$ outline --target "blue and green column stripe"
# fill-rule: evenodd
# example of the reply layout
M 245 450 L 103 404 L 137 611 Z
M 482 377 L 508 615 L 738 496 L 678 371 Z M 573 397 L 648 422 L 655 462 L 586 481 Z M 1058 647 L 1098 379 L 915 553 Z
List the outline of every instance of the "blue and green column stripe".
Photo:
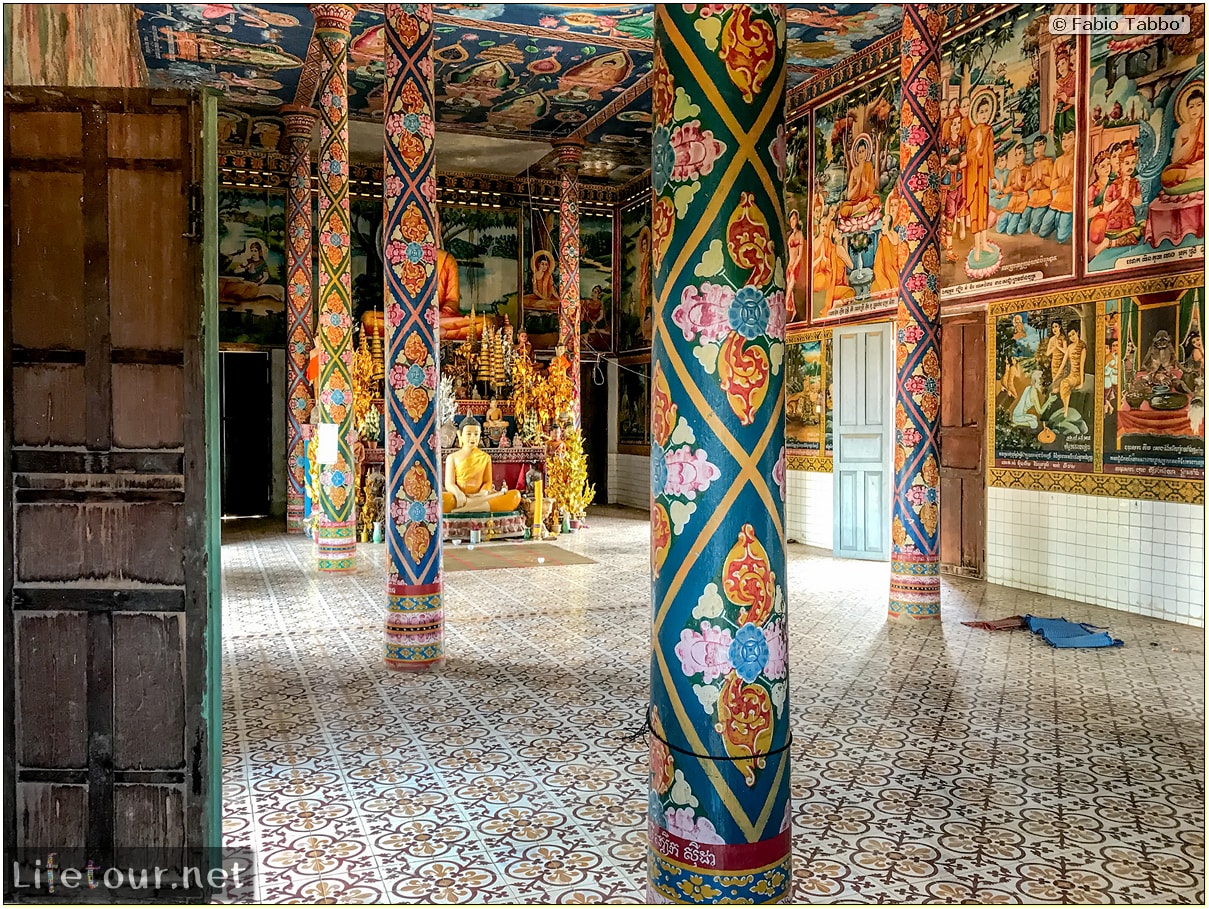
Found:
M 388 669 L 423 670 L 443 663 L 443 599 L 441 569 L 441 482 L 436 407 L 439 359 L 437 331 L 437 246 L 434 91 L 431 52 L 433 43 L 432 6 L 386 4 L 385 9 L 384 201 L 383 242 L 386 342 L 386 486 L 387 610 L 384 632 L 384 658 Z
M 655 330 L 652 371 L 652 637 L 648 900 L 661 903 L 780 902 L 789 899 L 791 885 L 790 788 L 786 612 L 784 389 L 785 275 L 784 171 L 785 13 L 780 5 L 657 5 L 656 52 L 653 73 L 653 246 Z

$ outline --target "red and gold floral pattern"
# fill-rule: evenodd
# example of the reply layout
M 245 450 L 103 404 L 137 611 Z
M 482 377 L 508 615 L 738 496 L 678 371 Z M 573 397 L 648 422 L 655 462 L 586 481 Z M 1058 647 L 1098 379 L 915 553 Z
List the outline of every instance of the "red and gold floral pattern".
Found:
M 658 575 L 666 559 L 671 539 L 671 525 L 667 510 L 662 503 L 652 502 L 651 512 L 652 567 L 654 574 Z
M 775 268 L 776 252 L 772 245 L 767 219 L 757 206 L 753 193 L 743 192 L 738 205 L 731 214 L 727 227 L 727 247 L 732 260 L 742 268 L 752 270 L 745 283 L 762 289 L 771 279 Z
M 720 386 L 726 394 L 728 402 L 742 425 L 751 425 L 764 400 L 768 390 L 769 363 L 767 354 L 759 344 L 746 341 L 741 335 L 731 333 L 723 343 L 719 354 L 717 367 Z
M 756 770 L 765 768 L 765 754 L 771 747 L 773 732 L 772 706 L 769 692 L 762 685 L 745 683 L 733 672 L 723 683 L 717 706 L 718 722 L 715 727 L 722 737 L 727 753 L 732 757 L 749 756 L 750 760 L 735 761 L 749 788 L 756 784 Z
M 729 600 L 741 607 L 737 624 L 753 623 L 761 626 L 770 618 L 774 597 L 775 574 L 771 570 L 767 553 L 757 538 L 753 526 L 744 523 L 737 541 L 727 555 L 723 570 L 723 590 Z
M 661 447 L 666 446 L 677 423 L 677 408 L 671 401 L 671 396 L 667 379 L 658 363 L 656 363 L 653 376 L 651 409 L 652 427 L 652 436 L 657 445 Z
M 720 56 L 732 81 L 739 88 L 745 102 L 750 104 L 763 89 L 764 83 L 772 71 L 775 59 L 777 42 L 772 27 L 762 19 L 753 20 L 751 8 L 745 5 L 737 4 L 722 29 Z

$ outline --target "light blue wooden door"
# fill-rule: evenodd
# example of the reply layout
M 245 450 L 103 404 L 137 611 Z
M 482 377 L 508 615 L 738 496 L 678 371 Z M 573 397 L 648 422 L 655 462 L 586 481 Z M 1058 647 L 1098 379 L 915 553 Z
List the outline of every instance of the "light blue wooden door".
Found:
M 889 559 L 892 474 L 893 383 L 892 378 L 893 347 L 891 323 L 836 328 L 833 337 L 835 386 L 834 393 L 834 552 L 836 556 L 884 561 Z

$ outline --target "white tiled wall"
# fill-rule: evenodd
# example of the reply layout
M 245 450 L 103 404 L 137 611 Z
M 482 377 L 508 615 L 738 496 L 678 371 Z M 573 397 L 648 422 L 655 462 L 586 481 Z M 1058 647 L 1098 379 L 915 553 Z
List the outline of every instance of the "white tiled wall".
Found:
M 650 506 L 650 457 L 612 453 L 609 456 L 609 500 L 611 504 L 620 504 L 648 510 Z
M 834 506 L 833 475 L 829 473 L 797 471 L 787 471 L 786 508 L 787 536 L 790 540 L 829 550 L 833 549 L 833 510 Z
M 621 454 L 617 452 L 618 364 L 614 361 L 609 361 L 607 367 L 609 428 L 608 497 L 609 504 L 619 504 L 649 510 L 650 506 L 650 462 L 648 456 Z
M 1056 493 L 1012 490 L 988 487 L 987 581 L 1203 627 L 1205 618 L 1205 535 L 1203 506 Z

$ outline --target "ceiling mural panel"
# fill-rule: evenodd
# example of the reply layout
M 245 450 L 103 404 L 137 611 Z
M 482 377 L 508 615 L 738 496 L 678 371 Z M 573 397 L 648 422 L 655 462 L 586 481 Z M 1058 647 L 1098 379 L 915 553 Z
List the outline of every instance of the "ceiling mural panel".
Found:
M 265 7 L 251 5 L 193 4 L 137 5 L 139 44 L 146 61 L 152 87 L 181 87 L 210 86 L 223 90 L 226 103 L 243 107 L 272 108 L 293 101 L 306 56 L 314 21 L 305 5 Z
M 899 29 L 902 23 L 902 5 L 838 3 L 789 6 L 787 10 L 787 54 L 791 68 L 789 81 L 791 86 L 802 82 Z
M 654 5 L 487 4 L 437 4 L 434 26 L 434 56 L 438 127 L 447 131 L 546 141 L 573 136 L 587 141 L 583 173 L 591 179 L 626 180 L 650 166 L 651 106 L 648 77 L 653 65 Z M 307 5 L 197 4 L 138 4 L 138 37 L 153 87 L 216 87 L 224 92 L 219 139 L 225 144 L 265 150 L 275 147 L 281 128 L 277 107 L 301 101 L 299 86 L 313 30 L 313 18 Z M 797 85 L 900 28 L 902 13 L 898 5 L 837 3 L 789 6 L 788 17 L 789 85 Z M 380 6 L 362 5 L 352 25 L 349 52 L 349 109 L 353 120 L 381 121 L 384 71 L 384 22 Z M 534 168 L 544 173 L 554 158 Z M 300 93 L 314 90 L 310 79 Z
M 566 40 L 528 38 L 488 29 L 470 31 L 458 26 L 435 25 L 436 86 L 439 123 L 468 127 L 486 123 L 492 132 L 568 136 L 649 72 L 653 54 L 591 44 L 568 35 Z
M 516 26 L 561 31 L 600 38 L 629 39 L 650 43 L 654 33 L 654 4 L 631 4 L 614 6 L 596 5 L 575 8 L 565 4 L 445 4 L 435 6 L 437 15 L 494 22 L 503 22 Z

